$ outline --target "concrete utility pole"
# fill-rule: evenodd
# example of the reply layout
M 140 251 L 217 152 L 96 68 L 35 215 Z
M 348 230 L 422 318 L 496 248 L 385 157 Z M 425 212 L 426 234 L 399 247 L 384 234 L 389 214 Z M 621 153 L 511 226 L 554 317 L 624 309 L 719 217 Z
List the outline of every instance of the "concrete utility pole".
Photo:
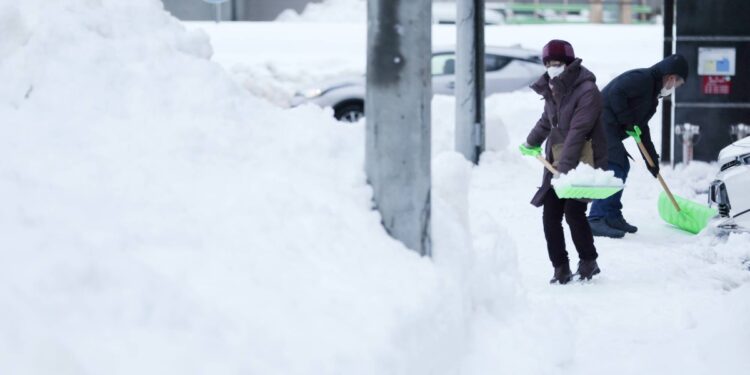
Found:
M 366 105 L 366 170 L 369 181 L 373 188 L 375 205 L 382 215 L 383 225 L 390 235 L 403 242 L 406 246 L 422 255 L 431 255 L 430 225 L 431 155 L 431 133 L 430 129 L 432 89 L 431 72 L 431 0 L 368 0 L 368 35 Z
M 480 155 L 485 149 L 485 110 L 484 106 L 485 86 L 485 64 L 484 57 L 485 53 L 484 34 L 484 0 L 457 0 L 457 39 L 455 96 L 456 100 L 456 118 L 455 141 L 456 150 L 462 154 L 468 160 L 478 164 Z

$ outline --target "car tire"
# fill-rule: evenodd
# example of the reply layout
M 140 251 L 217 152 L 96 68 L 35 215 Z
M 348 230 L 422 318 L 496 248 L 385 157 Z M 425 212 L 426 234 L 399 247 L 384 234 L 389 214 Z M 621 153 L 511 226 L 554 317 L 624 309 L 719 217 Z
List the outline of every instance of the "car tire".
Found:
M 334 117 L 338 120 L 344 122 L 356 123 L 357 122 L 364 117 L 364 105 L 360 103 L 348 103 L 335 108 L 334 111 Z

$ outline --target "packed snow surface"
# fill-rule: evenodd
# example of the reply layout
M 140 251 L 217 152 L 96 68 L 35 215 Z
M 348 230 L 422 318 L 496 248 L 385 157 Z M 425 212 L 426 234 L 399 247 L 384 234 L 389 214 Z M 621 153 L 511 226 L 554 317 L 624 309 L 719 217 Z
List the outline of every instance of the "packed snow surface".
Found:
M 589 165 L 581 162 L 576 168 L 552 180 L 552 186 L 583 186 L 616 187 L 623 187 L 623 180 L 614 176 L 614 171 L 605 171 L 601 169 L 596 169 Z
M 687 235 L 661 222 L 655 210 L 658 187 L 642 165 L 634 162 L 624 197 L 626 217 L 641 229 L 622 240 L 596 239 L 603 273 L 591 282 L 558 287 L 547 284 L 551 271 L 541 227 L 541 211 L 527 204 L 543 174 L 538 162 L 526 160 L 514 150 L 543 111 L 538 96 L 528 91 L 493 96 L 487 100 L 489 130 L 496 138 L 495 150 L 484 154 L 479 166 L 472 166 L 452 150 L 453 98 L 436 96 L 433 105 L 433 259 L 421 258 L 384 233 L 364 173 L 364 123 L 344 126 L 331 120 L 331 111 L 310 106 L 287 110 L 272 103 L 287 88 L 342 71 L 364 68 L 363 26 L 287 23 L 184 25 L 167 14 L 158 0 L 1 0 L 0 5 L 0 197 L 0 374 L 596 374 L 669 373 L 692 374 L 739 374 L 749 367 L 750 329 L 750 235 Z M 603 84 L 625 68 L 651 65 L 660 56 L 660 28 L 587 26 L 488 28 L 488 36 L 496 44 L 520 43 L 537 49 L 553 36 L 570 40 Z M 680 196 L 700 201 L 717 168 L 715 164 L 696 163 L 663 171 Z M 437 27 L 435 41 L 450 41 L 456 29 Z

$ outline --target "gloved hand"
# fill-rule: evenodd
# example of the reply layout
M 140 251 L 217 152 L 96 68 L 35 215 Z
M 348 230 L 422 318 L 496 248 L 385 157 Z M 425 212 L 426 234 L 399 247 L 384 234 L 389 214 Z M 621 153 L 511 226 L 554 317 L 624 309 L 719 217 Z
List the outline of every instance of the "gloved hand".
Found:
M 626 131 L 625 129 L 626 134 L 634 138 L 637 143 L 641 143 L 641 137 L 640 137 L 642 133 L 640 127 L 637 125 L 628 125 L 630 126 L 626 126 Z
M 528 156 L 535 157 L 541 154 L 541 146 L 531 146 L 525 143 L 524 143 L 519 146 L 520 153 L 521 152 L 524 156 Z
M 654 160 L 655 164 L 656 163 L 654 167 L 651 167 L 651 166 L 647 164 L 647 168 L 654 178 L 656 178 L 660 171 L 658 160 Z

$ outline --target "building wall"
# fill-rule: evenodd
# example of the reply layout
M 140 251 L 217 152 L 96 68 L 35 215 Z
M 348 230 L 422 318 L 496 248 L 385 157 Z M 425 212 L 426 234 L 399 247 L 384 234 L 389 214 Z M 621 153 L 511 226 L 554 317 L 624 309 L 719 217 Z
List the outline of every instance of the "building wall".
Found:
M 163 3 L 166 10 L 176 17 L 182 20 L 214 20 L 216 12 L 214 6 L 199 0 L 162 0 Z M 222 15 L 222 19 L 231 19 L 231 4 L 229 2 L 221 5 Z
M 284 9 L 293 9 L 297 11 L 302 11 L 307 4 L 313 2 L 320 2 L 323 0 L 230 0 L 221 5 L 222 20 L 263 21 L 269 21 L 274 20 Z M 200 0 L 162 0 L 166 10 L 181 20 L 215 20 L 216 12 L 214 5 L 208 4 Z
M 564 0 L 485 0 L 486 3 L 508 3 L 512 2 L 519 3 L 534 3 L 537 1 L 542 4 L 562 4 Z M 648 5 L 655 9 L 661 9 L 664 0 L 631 0 L 632 4 L 638 5 L 642 4 L 644 5 Z M 591 3 L 591 0 L 568 0 L 568 4 L 586 4 Z M 607 4 L 619 3 L 624 0 L 601 0 Z M 433 2 L 453 2 L 456 0 L 433 0 Z

